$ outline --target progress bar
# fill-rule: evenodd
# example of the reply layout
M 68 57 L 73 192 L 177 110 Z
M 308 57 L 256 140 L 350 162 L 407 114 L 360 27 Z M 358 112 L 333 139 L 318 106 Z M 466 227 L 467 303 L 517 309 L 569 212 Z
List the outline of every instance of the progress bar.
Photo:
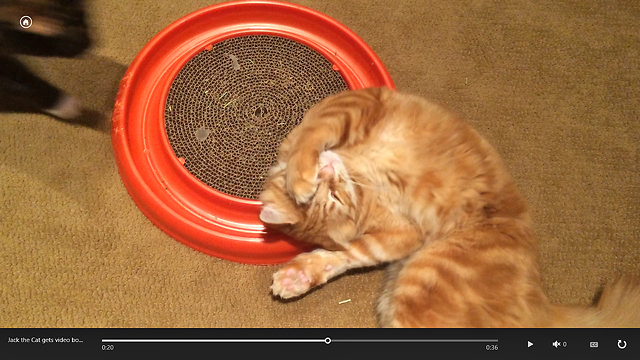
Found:
M 440 342 L 445 343 L 455 343 L 478 342 L 498 342 L 498 339 L 335 339 L 334 342 L 427 342 L 436 343 Z
M 328 337 L 323 339 L 102 339 L 102 343 L 322 343 L 329 344 L 332 342 L 357 343 L 447 343 L 486 343 L 493 342 L 497 343 L 498 339 L 332 339 Z

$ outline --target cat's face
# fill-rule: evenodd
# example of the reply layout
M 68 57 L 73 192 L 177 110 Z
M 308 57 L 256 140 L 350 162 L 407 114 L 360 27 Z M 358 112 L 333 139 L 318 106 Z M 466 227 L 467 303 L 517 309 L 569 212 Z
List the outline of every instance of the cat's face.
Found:
M 345 165 L 338 155 L 330 151 L 325 151 L 320 154 L 317 180 L 318 184 L 317 190 L 309 203 L 298 205 L 287 193 L 285 189 L 285 164 L 279 163 L 272 168 L 259 199 L 263 202 L 260 219 L 269 226 L 279 230 L 299 240 L 314 243 L 328 250 L 343 250 L 345 244 L 357 236 L 356 220 L 358 197 Z

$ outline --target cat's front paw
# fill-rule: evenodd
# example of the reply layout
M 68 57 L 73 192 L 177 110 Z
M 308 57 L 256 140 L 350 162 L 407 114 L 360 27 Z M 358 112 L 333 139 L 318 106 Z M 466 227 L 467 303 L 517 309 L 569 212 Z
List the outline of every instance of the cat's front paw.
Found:
M 287 167 L 286 178 L 286 186 L 288 194 L 299 204 L 305 204 L 309 202 L 314 195 L 318 187 L 318 156 L 313 154 L 309 155 L 302 151 L 300 151 L 293 154 L 289 160 Z
M 271 286 L 271 290 L 273 294 L 283 299 L 287 299 L 301 295 L 307 292 L 312 287 L 312 280 L 302 269 L 294 264 L 290 264 L 277 272 L 273 275 L 273 282 Z
M 318 185 L 316 181 L 308 181 L 303 179 L 297 178 L 288 183 L 288 192 L 291 197 L 295 200 L 297 204 L 305 204 L 309 202 L 314 195 L 317 190 Z

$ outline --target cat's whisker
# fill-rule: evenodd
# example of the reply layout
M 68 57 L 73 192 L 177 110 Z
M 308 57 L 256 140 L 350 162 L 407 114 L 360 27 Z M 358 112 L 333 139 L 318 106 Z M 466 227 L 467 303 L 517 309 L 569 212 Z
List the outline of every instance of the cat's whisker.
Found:
M 372 185 L 360 183 L 352 180 L 346 179 L 345 181 L 351 184 L 354 184 L 362 187 L 366 187 L 379 190 L 382 187 L 378 186 Z

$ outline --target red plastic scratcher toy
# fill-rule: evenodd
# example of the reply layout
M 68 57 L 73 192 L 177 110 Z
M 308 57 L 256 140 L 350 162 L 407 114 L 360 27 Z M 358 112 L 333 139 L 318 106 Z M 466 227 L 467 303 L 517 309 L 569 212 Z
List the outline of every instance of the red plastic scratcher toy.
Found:
M 280 234 L 266 231 L 259 218 L 260 202 L 256 200 L 268 168 L 275 159 L 277 148 L 284 137 L 302 118 L 306 110 L 323 98 L 339 91 L 374 86 L 395 87 L 388 72 L 370 47 L 349 29 L 327 16 L 302 6 L 274 1 L 238 1 L 207 7 L 177 20 L 153 38 L 134 59 L 121 82 L 114 109 L 111 130 L 114 153 L 121 177 L 130 195 L 143 213 L 157 226 L 172 237 L 197 250 L 221 258 L 244 263 L 269 264 L 285 262 L 311 247 Z

